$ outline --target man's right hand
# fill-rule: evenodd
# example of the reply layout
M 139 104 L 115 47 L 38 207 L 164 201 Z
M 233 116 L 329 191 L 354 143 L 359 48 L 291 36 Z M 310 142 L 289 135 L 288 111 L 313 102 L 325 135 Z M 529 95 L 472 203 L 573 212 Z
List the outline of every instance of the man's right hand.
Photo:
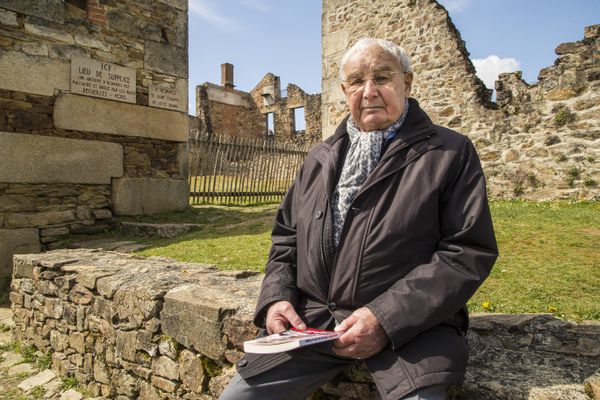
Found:
M 306 325 L 298 315 L 290 302 L 286 301 L 278 301 L 271 304 L 267 312 L 266 321 L 266 327 L 268 334 L 280 333 L 281 332 L 287 330 L 289 325 L 297 329 L 302 330 L 306 330 Z

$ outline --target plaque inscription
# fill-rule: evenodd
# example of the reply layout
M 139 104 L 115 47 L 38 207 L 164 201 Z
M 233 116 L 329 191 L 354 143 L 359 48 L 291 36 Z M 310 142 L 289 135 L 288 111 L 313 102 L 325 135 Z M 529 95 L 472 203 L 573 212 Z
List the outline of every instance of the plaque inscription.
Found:
M 186 106 L 183 94 L 181 92 L 177 87 L 173 88 L 169 86 L 156 84 L 150 84 L 148 88 L 149 102 L 149 106 L 173 110 L 186 112 Z
M 135 69 L 125 67 L 114 64 L 81 57 L 73 57 L 71 63 L 71 92 L 77 94 L 131 103 L 136 103 L 136 73 Z

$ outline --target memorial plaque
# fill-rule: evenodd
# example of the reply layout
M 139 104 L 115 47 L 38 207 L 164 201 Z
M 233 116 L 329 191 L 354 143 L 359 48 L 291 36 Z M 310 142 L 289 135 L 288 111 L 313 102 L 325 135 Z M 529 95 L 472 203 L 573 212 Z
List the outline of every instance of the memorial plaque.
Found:
M 179 111 L 186 112 L 186 102 L 185 93 L 184 93 L 176 87 L 172 87 L 162 84 L 150 84 L 148 90 L 149 106 Z
M 113 64 L 82 57 L 73 57 L 71 64 L 71 92 L 77 94 L 131 103 L 136 103 L 136 73 L 135 69 L 125 67 Z

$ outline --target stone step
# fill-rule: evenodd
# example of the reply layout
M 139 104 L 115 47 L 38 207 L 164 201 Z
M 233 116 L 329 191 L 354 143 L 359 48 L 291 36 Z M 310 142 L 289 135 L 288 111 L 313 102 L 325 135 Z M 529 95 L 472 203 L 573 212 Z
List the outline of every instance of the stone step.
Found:
M 166 223 L 162 224 L 154 223 L 149 223 L 127 222 L 124 221 L 120 223 L 120 229 L 124 232 L 136 235 L 165 238 L 173 238 L 194 230 L 200 229 L 202 225 L 187 223 Z
M 52 371 L 50 369 L 46 369 L 33 376 L 30 377 L 22 381 L 17 387 L 22 390 L 26 392 L 34 388 L 34 387 L 44 385 L 56 378 L 56 374 Z

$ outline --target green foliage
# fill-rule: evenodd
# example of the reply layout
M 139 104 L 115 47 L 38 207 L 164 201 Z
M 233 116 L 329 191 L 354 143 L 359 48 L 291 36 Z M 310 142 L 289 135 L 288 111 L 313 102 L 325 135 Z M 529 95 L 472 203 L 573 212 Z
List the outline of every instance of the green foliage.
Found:
M 576 166 L 570 166 L 566 171 L 566 177 L 565 179 L 567 183 L 570 187 L 574 187 L 575 185 L 575 181 L 581 178 L 581 169 Z
M 575 120 L 575 116 L 566 106 L 562 106 L 557 112 L 554 118 L 555 122 L 556 125 L 560 127 L 572 122 Z
M 204 373 L 206 376 L 211 377 L 219 376 L 220 375 L 222 370 L 222 366 L 218 364 L 214 361 L 211 359 L 207 357 L 201 357 L 201 362 Z
M 36 366 L 41 370 L 47 369 L 51 367 L 52 363 L 52 354 L 50 353 L 44 353 L 36 359 Z
M 17 342 L 17 352 L 20 353 L 23 358 L 24 362 L 29 363 L 35 363 L 36 359 L 35 352 L 36 354 L 37 349 L 35 346 L 31 345 L 27 346 L 20 342 Z
M 589 177 L 583 181 L 584 186 L 589 187 L 596 187 L 597 185 L 597 183 L 593 178 Z
M 45 390 L 42 386 L 36 386 L 32 389 L 31 390 L 30 395 L 31 399 L 35 400 L 39 400 L 44 398 L 43 397 L 46 391 Z
M 10 327 L 7 325 L 3 323 L 0 323 L 0 333 L 5 333 L 9 331 L 10 331 Z
M 75 377 L 73 376 L 65 376 L 61 378 L 61 382 L 59 386 L 59 390 L 62 392 L 70 389 L 74 389 L 78 387 L 78 383 Z
M 525 193 L 526 187 L 537 188 L 541 185 L 541 183 L 534 173 L 526 171 L 520 168 L 512 173 L 507 174 L 507 178 L 513 183 L 513 193 L 515 197 L 518 197 Z

